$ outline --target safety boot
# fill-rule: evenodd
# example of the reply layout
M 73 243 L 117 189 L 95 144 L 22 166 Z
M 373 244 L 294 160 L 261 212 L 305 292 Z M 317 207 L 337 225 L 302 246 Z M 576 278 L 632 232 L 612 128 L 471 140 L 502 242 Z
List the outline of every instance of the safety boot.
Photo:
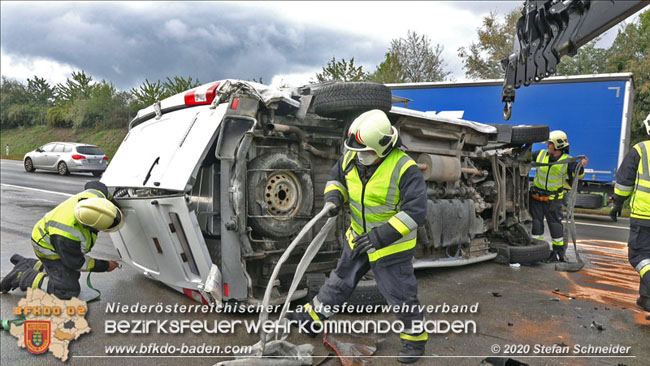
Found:
M 548 263 L 563 262 L 567 262 L 565 254 L 566 250 L 566 246 L 561 246 L 553 245 L 552 251 L 548 259 L 543 262 Z
M 43 272 L 38 271 L 32 268 L 29 268 L 24 271 L 20 277 L 19 282 L 19 286 L 21 290 L 25 291 L 29 288 L 35 289 L 40 288 L 44 277 L 47 275 Z
M 425 350 L 424 343 L 422 346 L 416 345 L 402 341 L 403 346 L 398 355 L 397 361 L 402 363 L 406 363 L 408 364 L 417 362 L 424 354 Z
M 316 338 L 321 332 L 317 332 L 313 331 L 322 329 L 319 323 L 321 320 L 319 319 L 326 319 L 323 315 L 312 310 L 311 306 L 308 302 L 300 313 L 295 311 L 287 313 L 287 319 L 298 322 L 296 323 L 292 323 L 292 326 L 297 326 L 300 331 L 305 334 L 312 338 Z M 318 320 L 316 320 L 309 314 L 308 310 L 311 310 Z
M 14 268 L 4 277 L 0 283 L 0 292 L 6 293 L 15 289 L 19 287 L 19 282 L 21 277 L 26 270 L 33 269 L 39 272 L 42 268 L 42 264 L 39 260 L 27 258 L 27 259 L 18 254 L 14 254 L 10 259 L 10 263 L 14 264 Z

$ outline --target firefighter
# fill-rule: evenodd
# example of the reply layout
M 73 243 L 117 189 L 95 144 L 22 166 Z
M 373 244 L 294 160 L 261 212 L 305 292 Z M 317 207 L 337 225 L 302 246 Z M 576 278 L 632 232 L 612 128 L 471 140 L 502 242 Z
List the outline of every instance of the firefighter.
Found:
M 385 113 L 379 110 L 372 110 L 362 114 L 353 121 L 344 144 L 346 151 L 333 168 L 325 189 L 325 202 L 332 202 L 337 206 L 329 214 L 336 215 L 344 203 L 349 203 L 351 214 L 351 224 L 345 235 L 347 243 L 344 247 L 336 268 L 311 302 L 304 305 L 305 312 L 294 312 L 291 319 L 319 323 L 332 315 L 328 307 L 345 303 L 363 276 L 372 268 L 379 289 L 389 304 L 409 307 L 409 311 L 394 314 L 404 325 L 404 331 L 400 335 L 402 347 L 397 360 L 404 363 L 414 363 L 423 355 L 428 336 L 427 332 L 415 332 L 412 328 L 412 321 L 423 321 L 423 314 L 418 309 L 417 283 L 412 263 L 416 241 L 417 227 L 426 220 L 427 187 L 422 175 L 414 160 L 397 147 L 401 146 L 397 129 L 393 127 Z
M 86 254 L 94 247 L 98 231 L 115 231 L 123 227 L 122 212 L 110 201 L 107 187 L 98 181 L 87 182 L 84 191 L 69 198 L 45 215 L 34 227 L 32 234 L 32 246 L 38 259 L 27 259 L 15 253 L 10 260 L 15 266 L 0 283 L 0 289 L 3 293 L 19 288 L 24 291 L 28 288 L 40 288 L 61 299 L 67 300 L 80 295 L 79 272 L 109 272 L 118 267 L 116 261 L 95 259 Z
M 533 184 L 530 190 L 529 210 L 533 219 L 532 238 L 543 241 L 544 225 L 544 217 L 548 224 L 552 240 L 552 252 L 548 260 L 550 262 L 565 262 L 566 247 L 564 242 L 562 204 L 564 194 L 563 187 L 565 181 L 572 182 L 577 162 L 566 164 L 556 164 L 548 166 L 538 166 Z M 562 161 L 571 158 L 569 154 L 569 142 L 565 132 L 558 130 L 550 132 L 546 148 L 533 153 L 533 158 L 536 162 L 545 164 Z M 578 179 L 584 178 L 584 168 L 589 160 L 585 158 L 580 160 L 581 166 Z
M 637 304 L 646 311 L 650 312 L 650 166 L 649 162 L 650 140 L 646 140 L 635 145 L 626 155 L 617 171 L 616 177 L 615 192 L 613 198 L 614 206 L 610 212 L 610 216 L 615 222 L 621 213 L 624 202 L 631 196 L 630 207 L 630 232 L 628 244 L 628 256 L 630 264 L 636 269 L 640 276 L 639 298 L 637 300 Z M 650 136 L 650 114 L 643 122 L 647 132 Z

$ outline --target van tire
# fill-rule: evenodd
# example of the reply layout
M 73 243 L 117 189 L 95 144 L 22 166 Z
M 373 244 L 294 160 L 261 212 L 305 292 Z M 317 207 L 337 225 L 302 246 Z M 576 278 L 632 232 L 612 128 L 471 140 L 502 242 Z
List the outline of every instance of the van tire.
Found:
M 353 305 L 383 305 L 387 303 L 380 291 L 374 279 L 362 279 L 358 284 L 351 296 L 347 301 L 348 304 Z M 306 279 L 306 284 L 308 288 L 308 294 L 304 301 L 307 302 L 312 300 L 318 293 L 320 289 L 327 279 L 327 276 L 323 273 L 308 273 Z
M 549 258 L 551 252 L 548 243 L 545 242 L 535 243 L 525 246 L 509 246 L 509 263 L 531 264 L 545 260 Z
M 316 114 L 326 117 L 336 117 L 363 112 L 374 109 L 379 109 L 387 113 L 392 108 L 392 95 L 390 89 L 382 84 L 366 82 L 338 82 L 314 90 L 314 99 L 313 106 Z
M 248 165 L 249 169 L 247 183 L 248 222 L 252 228 L 255 235 L 276 239 L 287 238 L 297 233 L 309 220 L 312 215 L 314 196 L 313 185 L 310 173 L 310 166 L 308 161 L 293 152 L 282 152 L 274 151 L 256 157 Z M 279 174 L 284 176 L 288 183 L 288 194 L 297 195 L 295 208 L 288 214 L 281 214 L 276 217 L 268 217 L 273 215 L 270 210 L 265 197 L 268 187 L 268 182 L 272 181 L 272 176 Z M 250 217 L 252 216 L 268 216 L 266 217 Z
M 70 174 L 70 172 L 65 162 L 62 161 L 58 163 L 57 168 L 59 175 L 65 176 Z
M 577 194 L 575 201 L 575 207 L 581 208 L 592 209 L 597 209 L 603 207 L 603 196 L 596 194 Z M 565 192 L 565 197 L 568 196 Z
M 514 145 L 521 145 L 531 143 L 543 142 L 548 140 L 549 136 L 549 127 L 544 125 L 516 125 L 518 126 L 513 126 L 512 131 L 511 139 L 510 143 Z

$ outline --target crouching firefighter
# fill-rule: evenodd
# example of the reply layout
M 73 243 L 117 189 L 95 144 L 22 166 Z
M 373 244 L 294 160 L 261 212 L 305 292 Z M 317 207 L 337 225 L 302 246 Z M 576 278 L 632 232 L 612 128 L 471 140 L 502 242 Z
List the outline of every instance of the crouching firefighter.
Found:
M 611 218 L 616 222 L 625 201 L 630 197 L 630 232 L 628 244 L 628 256 L 630 264 L 634 267 L 641 277 L 640 281 L 639 296 L 636 303 L 646 311 L 650 312 L 650 162 L 650 141 L 646 140 L 633 146 L 624 158 L 616 174 L 615 192 L 613 198 L 614 206 L 610 212 Z M 650 115 L 643 121 L 648 134 L 650 135 Z
M 110 272 L 119 266 L 115 261 L 95 259 L 88 255 L 96 241 L 98 231 L 115 231 L 123 227 L 122 212 L 108 199 L 109 195 L 106 185 L 93 181 L 86 184 L 84 191 L 69 198 L 45 215 L 34 227 L 32 234 L 32 246 L 38 259 L 30 259 L 14 254 L 10 259 L 15 268 L 0 282 L 0 289 L 3 293 L 19 288 L 24 291 L 30 288 L 34 289 L 39 288 L 64 300 L 79 296 L 80 291 L 79 278 L 81 272 Z
M 413 363 L 423 355 L 428 337 L 426 332 L 413 330 L 413 322 L 422 321 L 424 316 L 418 309 L 417 283 L 412 265 L 418 225 L 426 221 L 426 184 L 416 163 L 405 153 L 397 148 L 401 145 L 396 128 L 392 126 L 386 114 L 379 110 L 371 110 L 360 115 L 350 126 L 345 143 L 346 152 L 335 165 L 325 189 L 325 202 L 333 202 L 337 207 L 330 212 L 331 216 L 336 215 L 343 204 L 348 202 L 351 213 L 351 224 L 346 233 L 347 245 L 344 246 L 336 268 L 311 302 L 304 305 L 306 311 L 293 313 L 291 319 L 317 323 L 315 327 L 332 315 L 327 309 L 347 301 L 360 280 L 369 270 L 373 270 L 378 288 L 390 305 L 404 306 L 411 310 L 394 314 L 404 325 L 404 331 L 400 335 L 402 347 L 397 360 L 404 363 Z
M 533 239 L 543 241 L 544 225 L 544 218 L 546 218 L 552 240 L 552 252 L 548 260 L 550 262 L 566 262 L 566 246 L 564 242 L 562 203 L 564 195 L 564 181 L 572 182 L 577 162 L 572 162 L 567 164 L 539 165 L 536 170 L 533 186 L 530 190 L 529 210 L 533 220 L 532 235 Z M 549 139 L 546 143 L 548 148 L 533 152 L 533 158 L 537 164 L 548 164 L 563 161 L 572 158 L 569 154 L 569 144 L 567 136 L 563 131 L 557 130 L 549 133 Z M 586 157 L 580 160 L 580 167 L 578 179 L 582 179 L 584 175 L 584 167 L 588 161 Z

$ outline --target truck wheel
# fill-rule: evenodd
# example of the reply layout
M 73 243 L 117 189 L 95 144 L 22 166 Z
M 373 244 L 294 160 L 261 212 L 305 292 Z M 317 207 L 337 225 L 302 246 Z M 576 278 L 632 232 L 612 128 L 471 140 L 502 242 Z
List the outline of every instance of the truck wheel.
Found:
M 386 300 L 380 292 L 374 279 L 369 278 L 365 278 L 360 281 L 350 297 L 347 301 L 348 304 L 353 305 L 382 305 L 386 304 Z M 310 301 L 317 295 L 320 289 L 327 279 L 326 275 L 323 273 L 311 273 L 307 275 L 306 283 L 309 291 L 307 296 L 305 302 Z
M 577 194 L 575 203 L 575 207 L 591 209 L 597 209 L 603 207 L 603 196 L 596 194 Z M 568 196 L 565 192 L 565 197 Z
M 518 126 L 513 126 L 512 131 L 511 139 L 510 143 L 514 145 L 521 145 L 529 143 L 534 143 L 547 141 L 549 136 L 549 127 L 544 125 L 516 125 Z
M 314 90 L 314 109 L 317 114 L 326 117 L 335 117 L 358 112 L 363 112 L 368 110 L 377 109 L 387 112 L 392 108 L 392 97 L 390 89 L 382 84 L 363 82 L 347 83 L 339 82 Z
M 247 187 L 248 221 L 255 234 L 276 239 L 288 237 L 297 233 L 311 217 L 313 205 L 313 185 L 310 173 L 309 162 L 294 153 L 288 152 L 272 152 L 255 157 L 249 164 Z

